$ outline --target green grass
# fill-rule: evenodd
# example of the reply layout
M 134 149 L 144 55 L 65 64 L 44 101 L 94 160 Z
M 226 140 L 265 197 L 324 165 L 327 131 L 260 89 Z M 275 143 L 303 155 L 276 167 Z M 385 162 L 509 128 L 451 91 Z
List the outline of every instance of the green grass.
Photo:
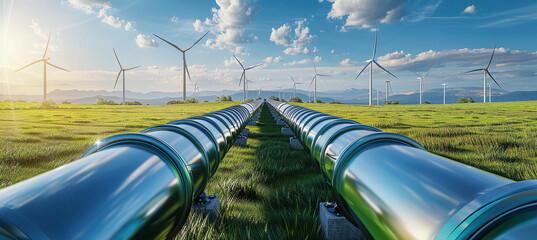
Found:
M 410 137 L 424 146 L 430 152 L 515 180 L 537 179 L 537 102 L 509 102 L 507 103 L 489 103 L 430 105 L 396 105 L 374 106 L 322 104 L 301 104 L 301 106 L 352 120 L 375 127 L 387 132 L 397 133 Z
M 238 102 L 208 103 L 159 106 L 107 106 L 85 105 L 58 105 L 59 108 L 47 109 L 37 109 L 38 103 L 12 102 L 0 102 L 0 189 L 80 158 L 83 153 L 98 140 L 117 134 L 131 132 L 138 132 L 149 127 L 202 114 L 238 104 Z
M 247 148 L 233 147 L 223 160 L 218 170 L 208 184 L 206 193 L 220 195 L 220 219 L 209 219 L 198 213 L 193 213 L 177 239 L 317 239 L 321 237 L 318 219 L 318 202 L 332 200 L 331 193 L 315 164 L 304 151 L 291 150 L 286 137 L 281 136 L 280 127 L 276 126 L 266 107 L 261 114 L 258 126 L 249 126 L 251 132 Z M 301 104 L 306 107 L 353 120 L 390 132 L 398 133 L 412 138 L 434 153 L 516 180 L 537 179 L 537 102 L 515 102 L 517 103 L 418 105 L 361 106 L 322 104 Z M 60 105 L 54 109 L 37 109 L 38 103 L 12 103 L 0 102 L 0 189 L 77 159 L 96 141 L 119 133 L 136 132 L 152 126 L 205 113 L 238 104 L 238 102 L 186 104 L 171 106 L 122 106 Z
M 303 151 L 290 150 L 289 137 L 283 137 L 280 132 L 282 126 L 276 126 L 266 105 L 259 119 L 257 126 L 248 126 L 250 133 L 247 147 L 233 147 L 223 160 L 217 172 L 209 182 L 206 192 L 210 194 L 218 194 L 222 200 L 221 204 L 220 219 L 209 221 L 200 214 L 196 213 L 191 214 L 187 224 L 179 235 L 178 239 L 321 239 L 318 211 L 318 202 L 332 201 L 330 190 L 319 171 L 318 165 Z

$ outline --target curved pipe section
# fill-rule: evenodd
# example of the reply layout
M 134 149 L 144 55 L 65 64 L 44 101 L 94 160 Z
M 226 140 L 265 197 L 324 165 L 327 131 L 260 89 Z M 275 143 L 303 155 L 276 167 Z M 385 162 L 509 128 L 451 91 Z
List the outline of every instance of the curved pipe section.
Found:
M 193 203 L 202 193 L 209 179 L 215 172 L 224 156 L 256 110 L 264 103 L 260 100 L 231 107 L 199 116 L 145 129 L 141 132 L 116 135 L 102 140 L 88 150 L 81 159 L 32 178 L 0 190 L 0 239 L 154 239 L 173 238 L 186 221 Z
M 339 209 L 350 222 L 362 229 L 369 238 L 380 239 L 531 239 L 537 234 L 537 180 L 516 182 L 454 161 L 428 152 L 418 143 L 404 136 L 384 132 L 372 127 L 298 106 L 269 100 L 269 105 L 278 112 L 310 153 L 313 159 L 319 164 L 321 172 L 331 186 Z

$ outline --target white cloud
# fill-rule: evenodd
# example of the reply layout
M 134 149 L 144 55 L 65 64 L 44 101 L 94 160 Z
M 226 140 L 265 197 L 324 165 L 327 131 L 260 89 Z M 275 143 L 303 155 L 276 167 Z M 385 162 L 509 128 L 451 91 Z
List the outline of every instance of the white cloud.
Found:
M 305 64 L 311 62 L 311 60 L 309 59 L 305 59 L 298 61 L 294 61 L 286 63 L 284 63 L 284 66 L 291 66 Z
M 475 5 L 471 5 L 467 7 L 466 7 L 462 13 L 460 14 L 474 14 L 476 10 L 475 7 Z
M 138 46 L 138 47 L 142 48 L 157 47 L 159 46 L 157 42 L 149 36 L 148 35 L 138 34 L 136 38 L 136 42 Z
M 174 23 L 178 23 L 179 21 L 179 20 L 178 16 L 174 16 L 170 18 L 170 22 Z
M 341 63 L 338 63 L 342 66 L 352 66 L 356 64 L 357 62 L 358 61 L 353 61 L 348 58 L 346 59 L 345 59 L 339 62 Z
M 284 24 L 277 29 L 273 28 L 270 36 L 270 40 L 278 45 L 288 46 L 284 51 L 285 54 L 289 55 L 293 55 L 308 54 L 311 52 L 306 46 L 312 43 L 315 36 L 311 34 L 309 27 L 305 26 L 307 19 L 303 19 L 295 22 L 296 27 L 293 32 L 294 34 L 294 39 L 291 35 L 291 26 Z M 318 49 L 314 46 L 313 52 L 315 53 Z
M 282 60 L 284 59 L 280 56 L 276 57 L 270 57 L 270 56 L 264 59 L 266 60 L 263 60 L 267 63 L 276 63 L 281 61 Z
M 85 11 L 88 14 L 96 14 L 97 18 L 100 18 L 102 22 L 119 29 L 120 28 L 126 31 L 136 31 L 135 27 L 135 22 L 122 19 L 113 16 L 108 13 L 112 8 L 110 1 L 106 0 L 67 0 L 73 8 Z
M 48 34 L 44 32 L 41 28 L 38 23 L 33 20 L 31 20 L 32 23 L 30 27 L 31 27 L 35 34 L 39 37 L 44 40 L 47 40 L 48 38 Z
M 315 56 L 315 59 L 314 57 L 313 62 L 320 62 L 322 59 L 323 58 L 319 56 Z
M 224 61 L 224 65 L 227 67 L 229 67 L 236 64 L 237 66 L 238 64 L 235 58 L 233 57 L 229 57 L 231 58 L 226 58 Z M 244 60 L 238 57 L 238 59 L 242 62 L 244 62 Z
M 228 48 L 233 45 L 251 42 L 256 39 L 255 35 L 246 33 L 246 27 L 250 24 L 253 17 L 254 8 L 251 0 L 216 0 L 218 8 L 213 8 L 212 11 L 213 12 L 212 19 L 207 19 L 203 22 L 198 19 L 194 22 L 194 28 L 198 31 L 202 31 L 204 27 L 211 27 L 216 33 L 216 38 L 206 40 L 206 46 L 213 48 L 220 48 L 218 49 Z
M 405 0 L 327 0 L 333 3 L 330 11 L 326 17 L 329 18 L 341 19 L 346 17 L 345 26 L 349 26 L 366 28 L 373 27 L 381 23 L 392 23 L 401 20 L 406 14 L 405 8 L 407 1 Z M 346 29 L 342 27 L 342 31 Z
M 270 41 L 272 41 L 276 43 L 277 45 L 281 45 L 288 46 L 291 42 L 289 33 L 290 33 L 291 28 L 285 24 L 283 25 L 277 29 L 272 28 L 272 31 L 270 37 Z
M 406 54 L 402 51 L 398 51 L 384 55 L 378 58 L 379 63 L 385 67 L 391 67 L 398 70 L 426 71 L 432 67 L 443 67 L 450 63 L 455 64 L 461 67 L 485 67 L 492 53 L 492 49 L 487 49 L 483 48 L 477 49 L 471 49 L 466 48 L 462 49 L 457 49 L 438 51 L 431 50 L 414 55 L 410 54 Z M 529 52 L 517 50 L 512 50 L 501 47 L 496 49 L 495 55 L 492 64 L 496 66 L 534 64 L 537 60 L 537 52 Z
M 333 49 L 329 52 L 332 54 L 334 54 L 334 49 Z
M 237 46 L 236 48 L 235 46 L 234 53 L 234 54 L 239 55 L 249 55 L 249 54 L 246 49 L 242 46 Z
M 159 66 L 155 65 L 151 66 L 148 66 L 147 69 L 150 70 L 155 70 L 159 69 Z

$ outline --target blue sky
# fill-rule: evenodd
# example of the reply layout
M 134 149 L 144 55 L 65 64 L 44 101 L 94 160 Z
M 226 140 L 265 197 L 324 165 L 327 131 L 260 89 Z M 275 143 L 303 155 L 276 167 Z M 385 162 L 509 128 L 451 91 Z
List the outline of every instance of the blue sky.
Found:
M 48 33 L 53 32 L 48 54 L 52 63 L 71 70 L 67 73 L 48 67 L 48 89 L 112 90 L 119 68 L 111 50 L 115 48 L 123 65 L 128 67 L 142 64 L 141 68 L 127 72 L 127 90 L 140 92 L 159 91 L 182 92 L 182 61 L 180 52 L 153 36 L 152 32 L 186 49 L 206 32 L 211 31 L 200 43 L 186 53 L 192 80 L 187 87 L 190 92 L 197 80 L 201 90 L 239 89 L 240 66 L 232 59 L 233 53 L 248 65 L 263 63 L 262 67 L 248 71 L 247 76 L 252 82 L 249 89 L 275 89 L 279 86 L 291 87 L 290 75 L 308 84 L 300 85 L 300 89 L 307 90 L 313 74 L 313 60 L 319 72 L 333 75 L 319 80 L 318 90 L 341 90 L 352 88 L 368 89 L 368 71 L 357 80 L 353 79 L 371 56 L 374 39 L 374 29 L 379 29 L 377 55 L 378 62 L 399 77 L 391 80 L 394 92 L 407 92 L 419 90 L 418 81 L 411 71 L 422 72 L 433 69 L 423 84 L 425 89 L 440 88 L 444 81 L 450 87 L 482 87 L 482 74 L 464 74 L 465 70 L 486 67 L 495 42 L 498 47 L 490 71 L 506 91 L 537 90 L 537 27 L 537 2 L 528 0 L 510 1 L 415 0 L 335 0 L 313 1 L 283 0 L 259 1 L 237 0 L 158 1 L 140 0 L 5 0 L 0 3 L 0 93 L 37 95 L 42 93 L 43 73 L 42 65 L 34 65 L 15 74 L 14 70 L 42 57 Z M 374 71 L 374 88 L 383 89 L 387 75 L 377 68 Z

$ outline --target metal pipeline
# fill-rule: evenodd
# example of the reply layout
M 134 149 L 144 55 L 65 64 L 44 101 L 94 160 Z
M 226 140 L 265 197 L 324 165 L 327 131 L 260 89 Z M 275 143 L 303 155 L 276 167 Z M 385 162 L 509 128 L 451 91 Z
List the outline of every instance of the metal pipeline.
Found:
M 231 107 L 199 116 L 149 128 L 139 133 L 131 133 L 112 136 L 101 141 L 91 148 L 78 160 L 32 178 L 0 190 L 0 239 L 160 239 L 174 237 L 186 221 L 193 203 L 203 192 L 208 180 L 215 172 L 225 154 L 233 144 L 234 140 L 263 102 L 260 100 Z
M 269 100 L 270 105 L 280 114 L 319 165 L 322 173 L 332 188 L 334 198 L 341 213 L 351 222 L 362 230 L 368 238 L 383 239 L 532 239 L 537 235 L 537 181 L 533 180 L 516 182 L 454 161 L 428 152 L 419 144 L 411 139 L 397 134 L 383 132 L 375 128 L 353 121 L 333 116 L 298 106 Z

